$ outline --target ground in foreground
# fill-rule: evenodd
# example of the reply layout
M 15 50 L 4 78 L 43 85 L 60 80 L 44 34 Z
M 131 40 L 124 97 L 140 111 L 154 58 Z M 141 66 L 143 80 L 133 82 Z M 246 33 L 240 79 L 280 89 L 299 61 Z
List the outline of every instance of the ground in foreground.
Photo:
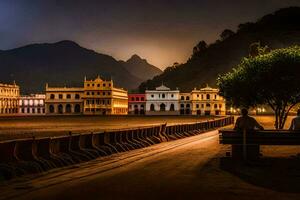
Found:
M 289 147 L 263 147 L 263 152 L 266 156 L 261 167 L 262 163 L 250 163 L 243 167 L 241 163 L 230 163 L 230 170 L 220 163 L 229 147 L 219 145 L 217 130 L 199 135 L 169 142 L 159 144 L 146 148 L 123 153 L 104 158 L 100 158 L 80 165 L 51 171 L 41 175 L 28 177 L 14 180 L 0 187 L 1 198 L 22 199 L 135 199 L 237 199 L 300 199 L 300 192 L 299 177 L 300 171 L 298 158 L 289 156 L 299 152 L 297 148 Z M 285 166 L 285 162 L 290 164 Z

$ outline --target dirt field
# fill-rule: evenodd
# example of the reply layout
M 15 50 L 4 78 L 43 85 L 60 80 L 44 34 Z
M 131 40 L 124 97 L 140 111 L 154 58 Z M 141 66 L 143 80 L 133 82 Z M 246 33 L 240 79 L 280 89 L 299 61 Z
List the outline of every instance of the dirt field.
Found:
M 184 116 L 183 116 L 43 116 L 39 117 L 0 117 L 0 141 L 21 138 L 25 138 L 34 136 L 38 137 L 53 136 L 64 135 L 71 131 L 74 133 L 94 132 L 115 129 L 134 127 L 138 127 L 161 124 L 164 123 L 170 124 L 193 123 L 213 119 L 213 117 Z M 274 129 L 274 118 L 271 116 L 254 116 L 266 129 Z M 289 117 L 285 128 L 289 128 L 292 117 Z
M 0 118 L 0 141 L 18 138 L 23 138 L 35 136 L 38 137 L 64 135 L 71 131 L 74 133 L 94 132 L 115 129 L 127 128 L 132 127 L 139 127 L 152 125 L 156 125 L 164 123 L 171 124 L 192 123 L 213 119 L 213 117 L 206 117 L 184 116 L 42 116 L 40 117 L 5 117 Z

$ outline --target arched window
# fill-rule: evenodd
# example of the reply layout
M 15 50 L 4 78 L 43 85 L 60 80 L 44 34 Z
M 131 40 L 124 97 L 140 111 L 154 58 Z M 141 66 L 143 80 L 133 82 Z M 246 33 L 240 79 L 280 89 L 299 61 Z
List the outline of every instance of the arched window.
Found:
M 155 111 L 155 107 L 154 104 L 151 104 L 150 107 L 150 111 Z
M 55 97 L 54 93 L 53 95 L 52 93 L 50 96 L 50 99 L 54 99 Z
M 67 94 L 66 98 L 69 99 L 71 99 L 71 95 L 69 94 Z
M 186 107 L 189 108 L 190 108 L 190 104 L 186 104 Z
M 165 98 L 165 94 L 162 94 L 162 98 Z
M 79 94 L 75 94 L 75 99 L 80 99 L 80 95 Z
M 143 114 L 141 115 L 145 114 L 144 107 L 144 105 L 141 105 L 140 108 L 140 114 Z
M 207 105 L 206 103 L 206 107 L 210 107 L 210 106 L 209 102 Z
M 139 112 L 138 105 L 134 105 L 134 114 L 139 114 Z
M 76 104 L 74 109 L 75 113 L 80 113 L 81 112 L 80 105 L 78 104 Z
M 166 106 L 163 102 L 161 105 L 160 103 L 160 111 L 165 111 L 166 110 Z
M 72 105 L 68 104 L 66 106 L 66 113 L 71 113 L 71 106 Z
M 214 104 L 214 108 L 217 109 L 218 108 L 217 104 Z
M 50 113 L 54 113 L 54 106 L 53 105 L 49 105 L 49 111 Z
M 174 104 L 171 104 L 170 107 L 170 111 L 174 111 L 175 109 L 175 108 Z
M 190 100 L 189 95 L 188 97 L 187 95 L 186 100 Z
M 181 96 L 181 100 L 184 100 L 184 96 Z
M 206 99 L 210 99 L 210 95 L 208 93 L 206 96 Z
M 58 112 L 59 114 L 63 114 L 63 105 L 59 104 L 58 107 Z

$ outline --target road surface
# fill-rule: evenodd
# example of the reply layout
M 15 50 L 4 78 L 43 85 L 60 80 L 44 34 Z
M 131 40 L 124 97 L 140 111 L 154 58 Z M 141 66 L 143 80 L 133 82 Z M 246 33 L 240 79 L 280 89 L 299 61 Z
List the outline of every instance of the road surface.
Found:
M 114 199 L 208 199 L 271 199 L 300 199 L 299 194 L 282 192 L 252 184 L 226 171 L 219 168 L 219 158 L 224 155 L 229 146 L 219 146 L 218 131 L 211 131 L 200 135 L 173 141 L 159 144 L 146 148 L 123 153 L 104 158 L 100 158 L 92 161 L 71 167 L 51 171 L 41 175 L 26 177 L 21 179 L 17 179 L 0 186 L 0 199 L 41 199 L 45 200 L 60 199 L 95 199 L 99 200 Z

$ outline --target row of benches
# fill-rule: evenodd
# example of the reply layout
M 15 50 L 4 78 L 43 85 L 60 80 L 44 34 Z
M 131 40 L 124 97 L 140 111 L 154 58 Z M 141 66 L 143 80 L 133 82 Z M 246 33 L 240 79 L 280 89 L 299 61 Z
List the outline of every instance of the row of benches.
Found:
M 17 140 L 0 142 L 0 174 L 7 179 L 12 177 L 30 173 L 36 173 L 49 170 L 58 167 L 66 166 L 94 159 L 100 156 L 105 156 L 120 152 L 122 152 L 145 147 L 166 141 L 173 140 L 198 134 L 206 130 L 225 126 L 233 123 L 233 117 L 226 117 L 215 120 L 191 124 L 171 125 L 173 126 L 160 125 L 148 127 L 127 129 L 117 130 L 113 130 L 106 132 L 83 134 L 70 134 L 66 136 L 56 137 L 41 138 L 21 139 Z

